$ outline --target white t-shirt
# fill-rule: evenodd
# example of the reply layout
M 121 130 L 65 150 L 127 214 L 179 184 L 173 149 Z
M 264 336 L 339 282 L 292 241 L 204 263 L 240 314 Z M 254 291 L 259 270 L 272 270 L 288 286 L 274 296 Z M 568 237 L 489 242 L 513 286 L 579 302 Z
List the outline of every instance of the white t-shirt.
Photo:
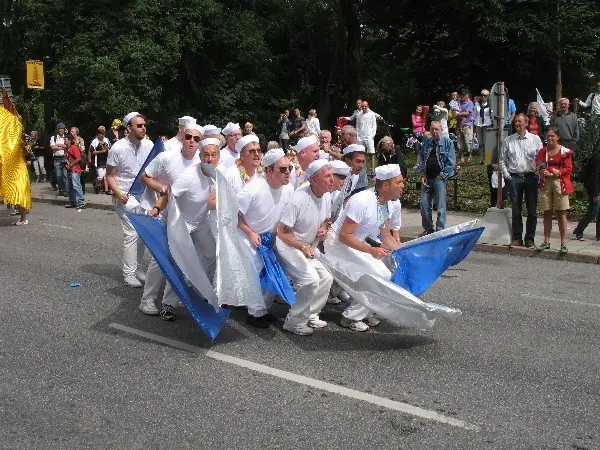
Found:
M 393 230 L 397 231 L 401 229 L 401 204 L 400 200 L 388 201 L 388 206 L 390 217 L 391 226 L 389 227 Z
M 292 233 L 299 242 L 310 245 L 314 243 L 318 229 L 325 220 L 331 217 L 331 193 L 326 193 L 320 198 L 316 197 L 309 184 L 301 187 L 294 192 L 290 200 L 284 207 L 280 221 L 292 229 Z
M 128 192 L 154 145 L 149 139 L 143 139 L 138 147 L 127 137 L 116 142 L 108 152 L 107 165 L 116 167 L 114 175 L 115 180 L 120 190 L 124 193 Z
M 171 185 L 171 192 L 175 196 L 179 206 L 180 211 L 188 226 L 192 228 L 203 222 L 207 218 L 208 208 L 207 202 L 211 191 L 212 179 L 203 173 L 200 165 L 193 165 L 184 170 Z
M 296 168 L 293 169 L 290 175 L 290 180 L 289 184 L 293 186 L 294 189 L 298 189 L 300 187 L 306 184 L 306 179 L 304 173 L 301 168 L 301 174 L 298 176 L 296 172 Z
M 239 211 L 243 216 L 246 223 L 252 230 L 259 234 L 274 231 L 281 217 L 282 210 L 289 200 L 295 189 L 289 184 L 285 185 L 278 189 L 272 189 L 265 179 L 259 177 L 249 183 L 238 193 Z
M 346 218 L 347 217 L 359 225 L 353 235 L 362 242 L 368 237 L 376 239 L 385 219 L 379 213 L 378 203 L 374 191 L 370 190 L 366 190 L 353 195 L 348 201 L 336 221 L 332 227 L 335 232 L 339 234 Z
M 64 144 L 64 138 L 57 135 L 50 137 L 50 145 L 59 145 Z M 53 151 L 53 156 L 56 157 L 60 157 L 64 156 L 64 149 L 60 149 L 54 152 Z
M 309 118 L 305 121 L 306 131 L 316 135 L 319 135 L 321 131 L 319 119 L 315 117 L 311 117 L 313 118 Z
M 172 184 L 186 168 L 199 163 L 200 160 L 197 152 L 191 160 L 185 159 L 180 151 L 174 150 L 166 150 L 155 157 L 148 165 L 145 169 L 145 174 L 159 183 L 164 186 L 168 186 Z M 152 208 L 155 204 L 159 197 L 158 193 L 147 187 L 142 198 L 141 206 L 146 209 Z
M 236 166 L 236 161 L 239 157 L 239 153 L 232 151 L 227 146 L 220 150 L 220 164 L 227 168 L 234 167 Z
M 183 143 L 176 138 L 178 137 L 174 137 L 164 142 L 165 151 L 173 150 L 176 151 L 181 151 L 183 148 Z
M 240 172 L 237 166 L 237 164 L 222 171 L 227 180 L 230 185 L 237 194 L 242 190 L 244 186 L 248 184 L 257 178 L 258 178 L 258 171 L 255 171 L 254 175 L 251 178 L 250 176 L 248 181 L 244 183 Z

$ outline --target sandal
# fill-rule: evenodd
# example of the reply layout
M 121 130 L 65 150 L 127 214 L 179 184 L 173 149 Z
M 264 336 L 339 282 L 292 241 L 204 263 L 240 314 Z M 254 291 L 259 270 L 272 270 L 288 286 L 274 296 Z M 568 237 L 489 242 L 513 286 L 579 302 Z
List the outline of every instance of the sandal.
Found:
M 545 242 L 541 244 L 539 248 L 541 250 L 548 250 L 552 247 L 551 246 L 549 242 Z
M 575 238 L 576 239 L 579 241 L 585 241 L 584 237 L 582 236 L 584 235 L 576 235 Z
M 567 248 L 566 244 L 562 244 L 560 249 L 560 253 L 562 254 L 566 254 L 568 252 L 568 248 Z

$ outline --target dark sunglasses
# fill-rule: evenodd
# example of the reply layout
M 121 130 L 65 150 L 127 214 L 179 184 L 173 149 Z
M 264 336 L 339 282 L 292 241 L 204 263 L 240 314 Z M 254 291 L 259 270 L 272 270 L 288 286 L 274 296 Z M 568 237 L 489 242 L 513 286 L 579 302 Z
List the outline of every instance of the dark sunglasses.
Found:
M 201 137 L 199 136 L 194 136 L 190 134 L 185 134 L 184 138 L 185 138 L 186 141 L 192 140 L 192 139 L 197 143 L 199 143 L 201 141 Z
M 337 174 L 333 174 L 341 180 L 345 180 L 347 177 L 347 175 Z
M 293 166 L 291 165 L 287 166 L 285 166 L 279 167 L 279 172 L 283 174 L 288 173 L 288 172 L 291 173 L 293 169 Z
M 145 122 L 144 124 L 138 124 L 134 125 L 135 127 L 139 129 L 147 127 L 146 126 Z
M 249 153 L 259 155 L 257 154 L 261 154 L 261 149 L 251 149 L 247 150 L 248 152 Z

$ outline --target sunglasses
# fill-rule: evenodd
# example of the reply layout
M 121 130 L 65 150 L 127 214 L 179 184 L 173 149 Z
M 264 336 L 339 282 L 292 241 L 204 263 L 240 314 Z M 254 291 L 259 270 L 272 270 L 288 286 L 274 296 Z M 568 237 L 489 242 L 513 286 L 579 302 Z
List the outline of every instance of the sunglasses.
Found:
M 144 124 L 138 124 L 134 125 L 135 127 L 139 129 L 147 127 L 146 126 L 145 122 Z
M 347 177 L 347 175 L 337 174 L 333 174 L 341 180 L 345 180 Z
M 201 141 L 201 137 L 199 136 L 194 136 L 190 134 L 185 134 L 184 138 L 185 138 L 186 141 L 192 140 L 192 139 L 197 143 L 199 143 Z
M 246 151 L 251 154 L 257 154 L 255 155 L 261 154 L 261 149 L 250 149 Z
M 291 173 L 293 169 L 293 166 L 291 165 L 287 166 L 285 166 L 279 167 L 279 172 L 282 174 L 289 173 L 287 172 Z

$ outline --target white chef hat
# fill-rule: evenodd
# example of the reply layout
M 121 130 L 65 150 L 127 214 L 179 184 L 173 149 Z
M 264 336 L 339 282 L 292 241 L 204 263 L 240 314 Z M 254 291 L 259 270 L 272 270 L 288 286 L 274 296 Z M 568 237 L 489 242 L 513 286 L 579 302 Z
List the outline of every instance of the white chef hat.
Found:
M 282 158 L 285 157 L 285 153 L 283 149 L 279 148 L 275 148 L 268 151 L 267 151 L 262 160 L 262 163 L 263 167 L 268 167 L 272 165 Z
M 183 124 L 183 129 L 184 131 L 191 130 L 196 130 L 200 132 L 202 135 L 202 127 L 201 127 L 197 124 L 194 122 L 188 121 Z
M 330 157 L 329 153 L 328 153 L 324 151 L 320 150 L 319 153 L 319 159 L 321 159 L 329 161 Z
M 295 147 L 295 149 L 297 153 L 301 152 L 311 145 L 319 143 L 318 142 L 317 137 L 312 135 L 300 139 L 297 143 Z
M 191 121 L 195 123 L 196 121 L 196 119 L 190 116 L 183 116 L 178 119 L 178 124 L 182 126 L 185 125 L 186 125 L 187 122 Z
M 363 146 L 359 144 L 352 144 L 350 145 L 349 145 L 343 149 L 343 154 L 345 155 L 356 152 L 361 152 L 366 153 L 366 148 Z
M 216 145 L 219 149 L 220 145 L 220 140 L 215 138 L 206 138 L 199 142 L 201 147 L 202 148 L 209 145 Z
M 227 136 L 233 132 L 234 132 L 240 129 L 240 125 L 237 123 L 233 123 L 229 122 L 222 130 L 222 134 L 226 136 Z
M 400 175 L 401 173 L 400 166 L 397 164 L 390 164 L 381 166 L 375 168 L 375 178 L 378 180 L 384 181 L 392 179 Z
M 329 166 L 329 162 L 322 159 L 317 159 L 311 163 L 307 169 L 304 173 L 305 173 L 306 178 L 309 178 L 315 174 L 322 168 L 326 166 Z
M 259 141 L 258 137 L 255 135 L 251 134 L 243 137 L 239 139 L 235 146 L 235 150 L 239 153 L 247 144 L 254 142 L 258 143 Z
M 331 167 L 334 174 L 344 175 L 348 175 L 350 173 L 351 169 L 346 163 L 340 160 L 334 160 L 329 163 Z
M 208 125 L 203 126 L 203 135 L 217 135 L 221 133 L 221 129 L 216 127 L 217 126 L 211 125 L 210 124 Z
M 122 126 L 126 128 L 128 124 L 133 118 L 142 115 L 138 112 L 131 112 L 125 116 L 122 122 Z

